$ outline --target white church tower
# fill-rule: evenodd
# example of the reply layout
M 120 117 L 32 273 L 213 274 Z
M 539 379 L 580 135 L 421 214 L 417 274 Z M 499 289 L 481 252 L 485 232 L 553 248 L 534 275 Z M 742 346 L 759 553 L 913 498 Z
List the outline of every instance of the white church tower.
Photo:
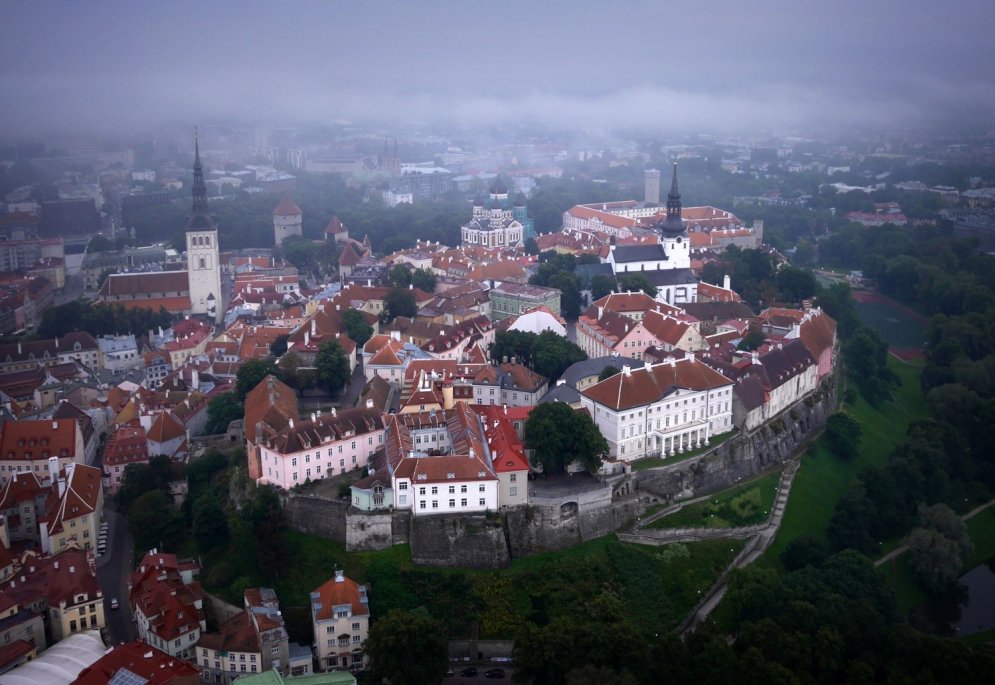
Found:
M 290 197 L 284 197 L 273 211 L 274 234 L 275 246 L 280 247 L 284 239 L 293 235 L 302 236 L 302 211 Z
M 222 301 L 219 249 L 217 225 L 208 210 L 206 186 L 204 182 L 203 169 L 199 155 L 199 142 L 195 136 L 195 152 L 192 212 L 187 224 L 186 239 L 187 264 L 191 305 L 191 312 L 195 314 L 206 315 L 216 323 L 221 323 L 224 312 Z

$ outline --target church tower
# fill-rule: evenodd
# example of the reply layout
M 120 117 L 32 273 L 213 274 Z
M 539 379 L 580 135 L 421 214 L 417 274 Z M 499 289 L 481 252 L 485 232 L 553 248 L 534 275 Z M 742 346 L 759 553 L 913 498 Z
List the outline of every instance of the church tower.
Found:
M 284 197 L 273 211 L 274 237 L 275 246 L 279 248 L 287 237 L 294 236 L 302 236 L 302 211 L 296 203 L 289 197 Z
M 677 164 L 674 163 L 671 189 L 667 196 L 666 211 L 666 219 L 657 225 L 668 261 L 668 269 L 685 269 L 690 268 L 690 241 L 686 227 L 681 215 L 682 211 L 681 195 L 678 189 L 677 170 Z
M 223 314 L 218 235 L 217 224 L 209 213 L 206 185 L 204 181 L 203 168 L 199 154 L 199 140 L 195 130 L 195 148 L 194 175 L 192 187 L 192 211 L 187 223 L 186 238 L 187 265 L 192 313 L 207 316 L 216 323 L 221 323 Z

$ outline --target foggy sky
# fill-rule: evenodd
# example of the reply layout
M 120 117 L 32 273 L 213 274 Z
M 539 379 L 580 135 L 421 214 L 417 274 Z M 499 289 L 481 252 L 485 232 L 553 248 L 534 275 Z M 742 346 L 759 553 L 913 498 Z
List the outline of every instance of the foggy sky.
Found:
M 207 122 L 225 119 L 315 124 L 337 118 L 436 121 L 475 125 L 533 120 L 564 127 L 723 130 L 761 130 L 834 126 L 918 126 L 955 117 L 990 118 L 995 111 L 995 43 L 989 36 L 995 21 L 995 2 L 988 0 L 923 1 L 845 0 L 830 3 L 726 0 L 713 2 L 471 1 L 343 2 L 5 2 L 0 32 L 0 119 L 3 137 L 61 132 L 128 132 L 171 122 Z

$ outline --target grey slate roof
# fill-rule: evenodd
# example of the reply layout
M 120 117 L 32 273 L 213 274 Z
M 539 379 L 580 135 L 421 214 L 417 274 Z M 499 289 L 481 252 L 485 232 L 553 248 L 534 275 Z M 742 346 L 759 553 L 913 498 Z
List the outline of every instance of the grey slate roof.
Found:
M 574 363 L 565 370 L 561 376 L 567 385 L 575 387 L 578 381 L 583 378 L 598 374 L 607 366 L 613 366 L 621 370 L 622 366 L 628 364 L 631 368 L 642 367 L 644 362 L 635 359 L 619 356 L 604 356 Z
M 580 394 L 575 388 L 568 384 L 564 383 L 556 386 L 543 395 L 538 401 L 539 404 L 554 402 L 562 402 L 568 404 L 576 404 L 580 402 Z
M 670 269 L 668 270 L 649 271 L 631 272 L 643 274 L 650 283 L 657 287 L 664 286 L 683 285 L 697 283 L 697 279 L 690 269 Z
M 613 258 L 616 263 L 620 263 L 655 260 L 665 260 L 668 258 L 662 246 L 658 244 L 638 245 L 617 245 L 613 251 Z

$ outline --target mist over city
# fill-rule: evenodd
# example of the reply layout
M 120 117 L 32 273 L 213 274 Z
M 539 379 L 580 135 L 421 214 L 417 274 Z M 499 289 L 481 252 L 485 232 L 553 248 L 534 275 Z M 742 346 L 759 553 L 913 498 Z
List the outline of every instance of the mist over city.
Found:
M 804 3 L 783 1 L 283 2 L 10 2 L 0 27 L 0 684 L 51 685 L 626 685 L 672 683 L 979 683 L 995 670 L 995 8 L 990 0 Z
M 853 127 L 909 127 L 987 123 L 995 105 L 994 48 L 987 33 L 995 12 L 984 0 L 957 3 L 955 11 L 934 2 L 864 3 L 849 0 L 820 7 L 782 1 L 744 5 L 734 2 L 629 2 L 611 6 L 593 2 L 421 3 L 231 3 L 16 3 L 0 30 L 5 137 L 29 134 L 139 132 L 176 121 L 320 124 L 339 119 L 398 123 L 425 122 L 485 129 L 496 124 L 538 123 L 555 127 L 604 130 L 635 128 L 678 132 L 838 131 Z

